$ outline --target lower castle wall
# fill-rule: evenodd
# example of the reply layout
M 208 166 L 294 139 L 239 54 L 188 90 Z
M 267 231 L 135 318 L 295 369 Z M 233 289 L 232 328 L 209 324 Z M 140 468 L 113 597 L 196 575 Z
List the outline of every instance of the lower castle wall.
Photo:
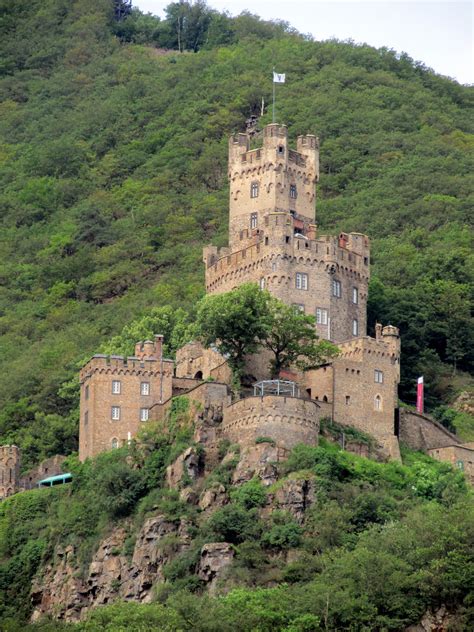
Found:
M 428 450 L 428 454 L 439 461 L 448 462 L 462 470 L 471 484 L 474 484 L 474 449 L 461 445 L 452 445 L 447 447 L 432 449 Z
M 28 471 L 25 475 L 20 478 L 20 488 L 24 490 L 28 490 L 36 487 L 37 483 L 41 480 L 45 478 L 58 475 L 63 472 L 62 465 L 66 457 L 61 455 L 56 455 L 43 461 L 37 466 Z
M 441 448 L 460 444 L 460 439 L 450 432 L 440 424 L 434 420 L 418 413 L 404 409 L 400 409 L 399 432 L 399 440 L 412 449 L 426 451 L 435 448 Z
M 223 435 L 233 442 L 237 443 L 243 447 L 249 447 L 255 444 L 255 440 L 259 437 L 267 437 L 273 439 L 278 446 L 290 449 L 301 442 L 317 446 L 319 430 L 320 409 L 314 401 L 290 397 L 267 395 L 262 397 L 251 397 L 240 400 L 225 408 L 222 429 Z

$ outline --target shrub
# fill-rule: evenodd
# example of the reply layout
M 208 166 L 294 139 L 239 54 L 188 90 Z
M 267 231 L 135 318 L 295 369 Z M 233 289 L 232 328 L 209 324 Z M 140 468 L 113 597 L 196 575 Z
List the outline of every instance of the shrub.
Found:
M 246 509 L 250 509 L 256 507 L 260 507 L 265 505 L 267 497 L 265 489 L 259 479 L 253 479 L 247 482 L 242 485 L 231 490 L 230 494 L 232 501 Z

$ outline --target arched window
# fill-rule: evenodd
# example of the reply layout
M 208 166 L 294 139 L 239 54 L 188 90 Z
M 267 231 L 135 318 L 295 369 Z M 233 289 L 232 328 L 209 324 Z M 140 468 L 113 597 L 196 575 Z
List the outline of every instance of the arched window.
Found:
M 203 372 L 198 370 L 194 377 L 194 379 L 201 380 L 203 379 Z
M 117 438 L 113 438 L 111 441 L 111 445 L 112 449 L 115 449 L 119 447 L 119 442 Z
M 379 411 L 383 410 L 382 409 L 382 399 L 380 395 L 376 395 L 374 399 L 374 410 Z
M 251 185 L 251 190 L 250 192 L 251 198 L 255 198 L 258 197 L 259 193 L 259 183 L 257 182 L 252 182 Z
M 328 402 L 328 398 L 325 394 L 323 397 L 323 402 L 327 402 L 326 403 Z

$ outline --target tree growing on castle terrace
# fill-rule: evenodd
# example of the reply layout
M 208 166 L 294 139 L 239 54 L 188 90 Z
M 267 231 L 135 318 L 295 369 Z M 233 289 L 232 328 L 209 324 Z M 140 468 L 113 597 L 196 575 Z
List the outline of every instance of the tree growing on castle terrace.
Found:
M 282 370 L 293 365 L 302 370 L 306 370 L 320 366 L 332 358 L 336 357 L 339 352 L 337 347 L 329 341 L 319 340 L 315 327 L 315 319 L 312 315 L 306 314 L 293 305 L 287 305 L 271 295 L 266 306 L 269 311 L 271 325 L 268 333 L 262 345 L 274 354 L 270 366 L 272 378 L 277 378 Z
M 260 290 L 256 284 L 246 283 L 229 292 L 217 295 L 207 295 L 200 302 L 197 308 L 196 327 L 196 333 L 204 345 L 209 346 L 214 345 L 220 353 L 227 357 L 236 379 L 238 380 L 243 368 L 245 357 L 249 354 L 256 352 L 270 331 L 271 320 L 268 305 L 270 296 L 268 292 Z
M 287 305 L 253 283 L 247 283 L 231 291 L 223 294 L 206 296 L 200 303 L 197 310 L 196 333 L 206 346 L 215 345 L 220 352 L 227 357 L 237 379 L 241 374 L 246 356 L 262 347 L 271 351 L 273 355 L 269 369 L 272 378 L 277 378 L 281 370 L 294 365 L 303 371 L 318 366 L 339 354 L 337 347 L 328 341 L 319 341 L 315 328 L 315 320 L 313 316 L 304 314 L 296 307 Z

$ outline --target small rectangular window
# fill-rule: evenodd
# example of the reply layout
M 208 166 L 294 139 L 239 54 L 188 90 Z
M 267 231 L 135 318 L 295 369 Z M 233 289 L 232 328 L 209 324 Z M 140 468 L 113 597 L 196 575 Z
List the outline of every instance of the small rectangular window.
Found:
M 84 390 L 85 400 L 88 400 L 89 398 L 89 385 L 86 385 Z
M 292 199 L 296 199 L 297 197 L 297 190 L 296 185 L 290 185 L 290 198 Z
M 345 404 L 348 405 L 350 404 L 350 396 L 346 395 L 345 398 Z
M 353 287 L 352 290 L 352 301 L 354 304 L 358 304 L 358 289 L 357 287 Z
M 150 383 L 148 382 L 141 382 L 140 391 L 141 395 L 144 396 L 148 396 L 150 393 Z
M 265 287 L 266 283 L 265 278 L 261 278 L 259 282 L 259 286 L 261 290 L 265 289 Z
M 250 228 L 253 229 L 257 228 L 258 220 L 258 216 L 256 212 L 250 214 Z
M 317 324 L 326 325 L 327 325 L 328 321 L 328 311 L 327 309 L 317 308 L 316 311 L 316 320 Z
M 341 282 L 337 280 L 333 280 L 332 285 L 333 296 L 339 298 L 341 298 L 342 294 L 342 291 Z
M 84 425 L 86 426 L 88 425 L 89 417 L 88 412 L 87 410 L 84 414 Z
M 140 421 L 145 422 L 143 421 L 148 421 L 149 417 L 149 409 L 147 408 L 141 408 L 140 411 Z
M 117 380 L 113 380 L 112 383 L 112 393 L 115 394 L 120 394 L 121 392 L 121 382 Z
M 259 191 L 259 186 L 258 182 L 253 182 L 251 185 L 251 198 L 255 198 L 258 197 Z
M 358 336 L 359 330 L 358 324 L 358 320 L 357 319 L 353 319 L 352 324 L 352 332 L 353 336 Z
M 119 406 L 112 406 L 111 411 L 111 419 L 115 421 L 118 420 L 120 420 L 120 413 L 121 411 Z
M 374 375 L 375 383 L 383 383 L 383 372 L 380 370 L 375 370 Z
M 298 273 L 300 272 L 296 273 L 296 289 L 307 290 L 308 290 L 308 274 L 306 273 Z

